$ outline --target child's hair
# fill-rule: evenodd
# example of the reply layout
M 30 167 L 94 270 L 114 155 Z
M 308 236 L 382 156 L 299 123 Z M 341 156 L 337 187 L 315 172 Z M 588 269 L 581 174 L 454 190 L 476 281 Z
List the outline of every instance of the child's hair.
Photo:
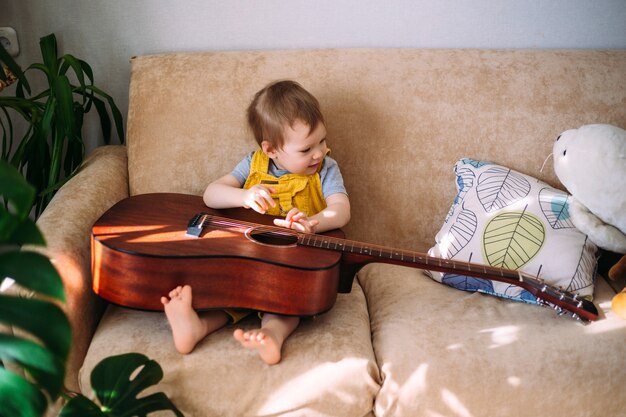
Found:
M 264 141 L 268 141 L 275 147 L 282 148 L 284 141 L 283 133 L 286 126 L 292 126 L 298 120 L 308 125 L 313 132 L 319 123 L 325 123 L 317 99 L 298 83 L 290 80 L 284 80 L 271 83 L 256 93 L 254 98 L 247 110 L 248 123 L 259 145 Z

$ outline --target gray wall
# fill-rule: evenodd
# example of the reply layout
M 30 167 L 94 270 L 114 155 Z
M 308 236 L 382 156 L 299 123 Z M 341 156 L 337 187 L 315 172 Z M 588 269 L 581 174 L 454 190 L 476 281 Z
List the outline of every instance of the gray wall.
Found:
M 97 85 L 113 95 L 122 112 L 126 115 L 129 74 L 129 58 L 134 55 L 173 51 L 272 49 L 347 47 L 506 48 L 626 48 L 626 0 L 385 0 L 381 1 L 343 0 L 304 1 L 298 0 L 0 0 L 0 26 L 11 26 L 17 30 L 21 51 L 16 60 L 24 66 L 39 60 L 38 38 L 53 32 L 57 35 L 61 52 L 70 53 L 87 61 L 94 69 Z M 87 131 L 89 151 L 102 142 L 97 129 L 90 123 Z

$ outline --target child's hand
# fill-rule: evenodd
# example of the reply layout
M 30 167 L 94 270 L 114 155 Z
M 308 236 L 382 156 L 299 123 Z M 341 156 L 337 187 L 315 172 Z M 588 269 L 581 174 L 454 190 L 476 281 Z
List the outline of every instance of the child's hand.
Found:
M 295 230 L 306 233 L 315 233 L 316 226 L 319 224 L 319 220 L 309 219 L 307 215 L 296 208 L 292 208 L 286 215 L 285 219 L 275 219 L 274 222 L 275 225 Z
M 259 185 L 255 185 L 247 190 L 245 190 L 243 206 L 245 208 L 250 208 L 261 214 L 265 214 L 269 207 L 275 207 L 276 203 L 271 196 L 271 194 L 276 192 L 275 188 Z

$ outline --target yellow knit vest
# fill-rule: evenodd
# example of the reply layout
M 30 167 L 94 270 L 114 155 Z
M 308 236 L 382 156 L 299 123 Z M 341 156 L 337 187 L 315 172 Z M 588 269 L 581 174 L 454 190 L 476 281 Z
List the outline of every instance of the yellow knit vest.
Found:
M 268 174 L 270 159 L 263 151 L 259 149 L 253 155 L 250 168 L 250 173 L 244 185 L 245 190 L 259 184 L 274 188 L 277 192 L 271 195 L 277 204 L 276 207 L 269 207 L 267 214 L 278 216 L 285 216 L 295 206 L 309 217 L 325 209 L 326 205 L 322 190 L 319 172 L 321 168 L 321 164 L 316 173 L 310 175 L 288 174 L 282 176 L 278 178 Z

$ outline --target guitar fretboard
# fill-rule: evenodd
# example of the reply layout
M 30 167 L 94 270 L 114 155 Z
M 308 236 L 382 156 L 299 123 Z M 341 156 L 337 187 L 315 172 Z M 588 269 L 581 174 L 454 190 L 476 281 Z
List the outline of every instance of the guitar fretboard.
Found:
M 271 236 L 271 240 L 279 245 L 298 245 L 342 252 L 354 256 L 363 258 L 362 263 L 376 262 L 396 264 L 423 269 L 489 279 L 519 286 L 527 290 L 536 297 L 539 304 L 552 307 L 560 314 L 571 312 L 573 317 L 583 321 L 597 319 L 597 311 L 593 303 L 561 288 L 557 288 L 548 284 L 542 279 L 519 271 L 485 265 L 429 256 L 418 252 L 402 250 L 323 235 L 304 233 L 280 227 L 262 225 L 202 213 L 193 218 L 199 223 L 188 227 L 203 227 L 208 224 L 222 228 L 235 229 L 255 240 L 255 236 Z
M 366 244 L 355 241 L 310 234 L 299 234 L 298 243 L 302 245 L 340 251 L 359 255 L 376 257 L 382 260 L 388 260 L 400 263 L 410 263 L 424 269 L 431 269 L 436 268 L 445 272 L 451 272 L 482 277 L 488 276 L 513 281 L 523 281 L 527 279 L 518 271 L 492 267 L 485 265 L 441 258 L 429 256 L 418 252 L 394 249 L 382 246 Z

